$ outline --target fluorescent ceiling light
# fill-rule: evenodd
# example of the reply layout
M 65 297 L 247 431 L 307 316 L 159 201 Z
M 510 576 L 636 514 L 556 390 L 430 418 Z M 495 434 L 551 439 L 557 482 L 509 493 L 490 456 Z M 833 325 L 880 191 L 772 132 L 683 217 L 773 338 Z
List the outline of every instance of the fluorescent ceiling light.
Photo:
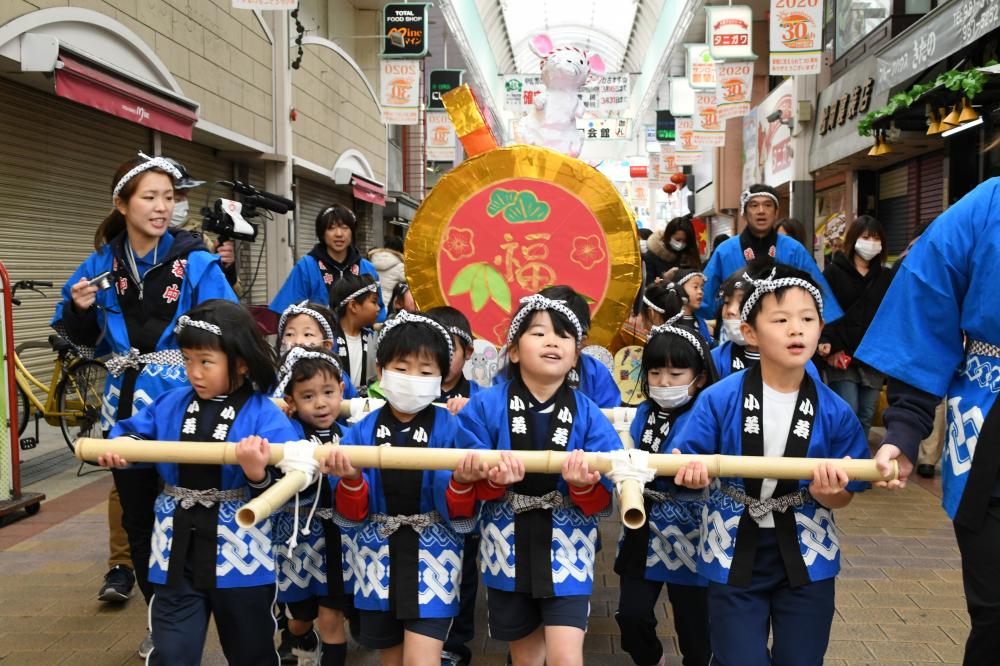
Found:
M 983 119 L 981 115 L 977 119 L 950 129 L 941 134 L 942 137 L 947 137 L 956 134 L 965 130 L 983 124 Z

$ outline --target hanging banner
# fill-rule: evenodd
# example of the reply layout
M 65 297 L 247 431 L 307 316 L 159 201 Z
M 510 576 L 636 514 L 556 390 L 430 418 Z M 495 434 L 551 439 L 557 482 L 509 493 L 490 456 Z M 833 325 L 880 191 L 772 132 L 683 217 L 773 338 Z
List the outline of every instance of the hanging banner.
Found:
M 670 181 L 670 176 L 676 173 L 680 169 L 677 163 L 675 146 L 667 143 L 661 143 L 658 164 L 658 180 L 657 187 L 662 187 L 662 185 Z
M 441 99 L 442 95 L 461 85 L 464 70 L 454 69 L 438 69 L 430 71 L 429 76 L 428 104 L 426 109 L 433 110 L 444 110 L 444 105 Z
M 426 113 L 426 128 L 427 132 L 426 157 L 427 161 L 436 161 L 453 162 L 455 158 L 456 138 L 453 126 L 447 113 L 443 111 L 435 111 Z
M 715 62 L 712 58 L 707 44 L 685 44 L 687 56 L 687 81 L 691 88 L 697 89 L 710 89 L 715 87 Z
M 577 128 L 584 131 L 585 140 L 621 140 L 631 137 L 632 128 L 630 119 L 622 118 L 601 119 L 596 117 L 586 119 L 577 119 Z
M 700 91 L 696 93 L 696 112 L 694 116 L 694 144 L 700 147 L 720 147 L 725 145 L 725 128 L 719 118 L 717 100 L 714 90 L 705 92 Z
M 382 58 L 423 58 L 427 53 L 428 4 L 420 3 L 391 3 L 384 6 L 383 14 L 384 24 L 383 33 L 386 37 L 383 41 Z
M 711 58 L 718 60 L 752 60 L 756 58 L 752 49 L 752 10 L 750 6 L 720 6 L 706 6 L 707 38 Z M 794 2 L 799 0 L 782 0 Z
M 776 187 L 791 180 L 792 170 L 791 130 L 788 126 L 777 120 L 767 120 L 780 110 L 782 118 L 791 118 L 794 94 L 793 79 L 789 78 L 771 92 L 756 109 L 757 131 L 757 158 L 760 182 Z
M 721 121 L 731 118 L 743 116 L 750 110 L 754 64 L 751 60 L 741 62 L 718 62 L 716 66 L 717 72 L 717 80 L 716 95 L 718 102 L 718 116 Z
M 686 117 L 693 116 L 694 112 L 694 89 L 691 87 L 686 78 L 670 78 L 669 97 L 669 110 L 672 115 L 676 117 Z
M 823 0 L 770 0 L 770 16 L 769 23 L 770 45 L 769 72 L 771 76 L 802 75 L 819 74 L 821 70 Z
M 677 139 L 675 147 L 675 161 L 677 166 L 682 166 L 693 165 L 702 159 L 702 152 L 699 146 L 694 143 L 694 124 L 695 122 L 693 118 L 676 118 Z
M 741 190 L 746 190 L 750 185 L 763 182 L 763 164 L 759 161 L 758 140 L 758 109 L 754 108 L 743 117 L 742 138 L 742 169 Z
M 584 105 L 585 110 L 592 113 L 605 113 L 626 111 L 629 107 L 630 85 L 630 76 L 626 73 L 614 73 L 605 75 L 581 88 L 578 95 Z M 527 111 L 534 101 L 536 95 L 545 92 L 546 88 L 539 75 L 505 75 L 504 80 L 504 109 L 513 112 Z
M 391 60 L 381 59 L 380 64 L 381 68 L 380 85 L 380 96 L 383 123 L 395 125 L 413 125 L 419 123 L 421 67 L 419 61 Z

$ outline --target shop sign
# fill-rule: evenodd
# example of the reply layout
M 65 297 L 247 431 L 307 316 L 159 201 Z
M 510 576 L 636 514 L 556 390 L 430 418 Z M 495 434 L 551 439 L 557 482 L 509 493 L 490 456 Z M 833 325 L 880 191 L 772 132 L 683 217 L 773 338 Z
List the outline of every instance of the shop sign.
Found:
M 756 165 L 751 174 L 752 182 L 760 182 L 776 187 L 790 180 L 792 172 L 791 129 L 779 121 L 770 122 L 766 119 L 780 109 L 783 118 L 791 118 L 794 94 L 793 79 L 788 79 L 773 91 L 757 108 L 753 117 L 756 128 Z M 748 131 L 744 128 L 745 139 Z
M 384 36 L 382 54 L 383 58 L 423 58 L 427 52 L 428 4 L 422 3 L 391 3 L 384 6 L 383 14 L 384 24 L 383 32 Z
M 754 68 L 754 64 L 751 60 L 741 62 L 718 62 L 716 66 L 717 73 L 716 96 L 718 103 L 718 112 L 720 120 L 724 120 L 745 115 L 750 110 Z
M 769 25 L 770 45 L 769 72 L 771 76 L 785 76 L 819 74 L 821 70 L 823 4 L 822 0 L 771 0 Z
M 904 33 L 888 47 L 877 55 L 877 83 L 879 88 L 890 88 L 924 72 L 929 67 L 1000 27 L 1000 0 L 962 0 L 958 2 L 951 2 L 926 15 Z
M 752 48 L 752 10 L 750 6 L 733 5 L 727 6 L 705 6 L 707 25 L 707 41 L 711 58 L 718 60 L 751 60 L 755 58 Z
M 687 80 L 691 88 L 697 89 L 713 89 L 715 85 L 715 62 L 711 56 L 709 46 L 705 44 L 685 44 L 687 69 Z
M 462 77 L 465 70 L 453 69 L 438 69 L 430 71 L 429 76 L 428 105 L 428 110 L 444 110 L 444 105 L 442 101 L 441 96 L 453 89 L 459 87 L 462 83 Z
M 725 127 L 719 116 L 717 101 L 715 91 L 699 91 L 696 95 L 696 112 L 694 116 L 694 143 L 700 147 L 722 147 L 725 143 Z
M 426 148 L 426 160 L 431 161 L 438 161 L 449 162 L 454 161 L 456 149 L 456 138 L 454 128 L 447 113 L 440 111 L 431 111 L 426 114 L 427 143 Z
M 419 62 L 413 61 L 381 59 L 380 63 L 381 67 L 380 86 L 380 98 L 382 109 L 382 120 L 384 124 L 399 125 L 416 125 L 419 120 L 421 72 Z
M 694 142 L 695 131 L 693 118 L 676 118 L 677 138 L 675 144 L 675 161 L 677 166 L 686 166 L 695 164 L 702 159 L 703 154 L 701 148 Z
M 577 128 L 583 131 L 585 140 L 620 140 L 629 138 L 631 134 L 631 119 L 623 118 L 602 119 L 598 118 L 577 119 Z
M 685 117 L 694 115 L 694 90 L 689 84 L 686 78 L 677 77 L 670 79 L 669 90 L 669 110 L 672 115 L 676 117 Z
M 605 75 L 584 86 L 578 93 L 586 111 L 597 114 L 626 111 L 629 105 L 630 79 L 628 73 L 614 73 Z M 536 96 L 545 92 L 546 88 L 539 75 L 506 75 L 504 79 L 504 109 L 515 113 L 530 110 Z
M 818 131 L 822 137 L 835 128 L 844 125 L 848 120 L 852 120 L 861 115 L 867 113 L 871 103 L 874 82 L 874 78 L 869 78 L 860 84 L 856 85 L 850 90 L 843 93 L 836 99 L 831 101 L 819 110 L 819 122 Z

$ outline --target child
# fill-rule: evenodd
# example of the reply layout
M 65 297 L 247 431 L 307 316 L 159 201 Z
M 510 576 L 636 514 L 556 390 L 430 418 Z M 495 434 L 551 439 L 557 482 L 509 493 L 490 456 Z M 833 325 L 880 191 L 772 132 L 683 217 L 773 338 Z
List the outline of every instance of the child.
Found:
M 366 386 L 375 379 L 375 352 L 373 348 L 376 336 L 370 327 L 375 323 L 379 311 L 378 296 L 378 283 L 369 275 L 352 276 L 348 275 L 336 282 L 330 291 L 332 308 L 337 319 L 337 326 L 334 331 L 336 343 L 334 351 L 338 354 L 341 366 L 346 371 L 352 382 L 361 394 L 366 394 Z
M 489 628 L 491 637 L 509 642 L 514 664 L 568 663 L 582 664 L 582 651 L 588 616 L 598 532 L 596 514 L 609 506 L 611 483 L 589 468 L 581 452 L 621 449 L 620 439 L 609 422 L 587 396 L 570 388 L 568 374 L 577 364 L 585 329 L 568 304 L 538 294 L 523 298 L 510 326 L 507 342 L 510 380 L 475 395 L 457 417 L 481 441 L 498 450 L 553 450 L 574 452 L 562 467 L 562 477 L 534 473 L 526 475 L 518 458 L 504 454 L 500 465 L 490 470 L 487 482 L 479 485 L 480 499 L 487 500 L 481 513 L 481 570 L 488 590 Z
M 676 291 L 670 288 L 668 282 L 658 281 L 646 286 L 642 299 L 641 316 L 647 329 L 664 324 L 669 317 L 667 313 L 671 311 L 679 311 L 682 305 Z
M 345 565 L 340 528 L 331 521 L 332 493 L 328 483 L 322 483 L 317 490 L 304 491 L 297 496 L 298 514 L 294 505 L 287 505 L 275 516 L 274 537 L 277 568 L 278 602 L 285 604 L 290 618 L 287 629 L 283 630 L 279 655 L 309 656 L 321 666 L 343 666 L 346 662 L 345 612 L 352 606 L 353 582 Z M 337 423 L 344 386 L 341 369 L 334 356 L 326 349 L 295 347 L 285 354 L 275 395 L 281 394 L 294 415 L 293 425 L 302 431 L 300 437 L 322 444 L 339 441 L 341 430 Z M 322 652 L 312 628 L 314 620 L 322 643 Z
M 263 391 L 275 385 L 275 354 L 262 338 L 251 315 L 240 304 L 214 299 L 200 304 L 178 319 L 176 335 L 192 388 L 177 388 L 160 395 L 151 406 L 113 427 L 110 437 L 129 436 L 139 439 L 237 442 L 238 465 L 156 464 L 165 487 L 156 502 L 149 579 L 156 591 L 149 610 L 154 648 L 146 663 L 158 665 L 199 664 L 210 616 L 214 616 L 222 648 L 229 663 L 269 666 L 278 661 L 273 642 L 275 623 L 271 611 L 275 590 L 274 562 L 271 551 L 271 521 L 241 529 L 234 520 L 238 508 L 271 484 L 272 473 L 267 466 L 269 441 L 282 442 L 298 439 L 295 429 Z M 105 466 L 121 467 L 128 463 L 116 455 L 105 455 L 98 461 Z
M 704 296 L 705 275 L 693 269 L 679 269 L 674 273 L 668 288 L 674 290 L 681 299 L 683 310 L 683 316 L 679 324 L 687 327 L 698 332 L 710 345 L 714 346 L 714 342 L 707 325 L 703 319 L 695 314 L 700 307 Z
M 663 664 L 663 649 L 655 630 L 657 622 L 654 611 L 662 586 L 666 583 L 681 654 L 686 665 L 707 666 L 711 658 L 708 628 L 707 581 L 697 573 L 697 554 L 704 493 L 677 487 L 671 480 L 659 477 L 646 486 L 647 523 L 638 529 L 624 529 L 614 567 L 620 578 L 620 601 L 615 617 L 621 631 L 622 646 L 637 665 Z M 697 334 L 669 323 L 652 329 L 642 358 L 642 390 L 649 398 L 638 407 L 630 431 L 635 447 L 654 454 L 668 452 L 675 433 L 682 429 L 695 398 L 702 389 L 714 381 L 715 373 L 707 344 Z
M 835 578 L 839 570 L 839 546 L 832 510 L 846 506 L 854 493 L 868 486 L 863 482 L 849 482 L 846 474 L 830 464 L 818 465 L 811 482 L 726 477 L 713 481 L 705 509 L 701 536 L 699 572 L 710 581 L 708 593 L 713 664 L 751 666 L 770 664 L 822 665 L 833 619 Z M 748 283 L 741 308 L 742 332 L 748 343 L 760 348 L 760 364 L 732 375 L 705 390 L 678 435 L 677 448 L 684 453 L 762 456 L 869 458 L 867 442 L 857 418 L 837 395 L 807 374 L 804 367 L 816 349 L 822 325 L 822 294 L 808 273 L 780 264 Z M 681 469 L 675 481 L 693 489 L 707 486 L 709 481 L 705 467 L 697 462 Z M 773 632 L 773 646 L 768 650 L 768 631 Z
M 361 614 L 360 643 L 368 648 L 381 650 L 381 664 L 411 664 L 440 663 L 443 644 L 457 610 L 464 534 L 473 529 L 477 493 L 473 483 L 486 478 L 485 467 L 472 452 L 463 458 L 454 472 L 353 468 L 344 452 L 337 450 L 324 464 L 324 471 L 335 476 L 335 504 L 338 513 L 349 520 L 366 520 L 354 533 L 356 573 L 355 603 Z M 377 354 L 377 372 L 388 403 L 353 426 L 342 440 L 348 444 L 426 448 L 484 448 L 447 410 L 430 404 L 440 395 L 441 378 L 447 374 L 452 352 L 451 334 L 426 316 L 403 312 L 388 320 L 381 331 Z
M 277 350 L 279 354 L 284 354 L 294 347 L 316 347 L 332 350 L 336 327 L 336 322 L 332 312 L 327 307 L 315 302 L 303 301 L 297 304 L 289 305 L 281 315 L 277 332 Z M 343 398 L 350 399 L 358 396 L 358 392 L 348 375 L 342 377 L 344 383 Z
M 397 283 L 391 294 L 389 312 L 389 317 L 401 311 L 413 312 L 417 311 L 413 296 L 408 284 L 405 280 Z
M 428 310 L 425 314 L 443 326 L 451 335 L 455 351 L 448 374 L 442 382 L 442 391 L 437 402 L 446 403 L 451 414 L 457 414 L 474 394 L 482 390 L 478 383 L 469 381 L 464 375 L 464 365 L 473 353 L 473 337 L 469 321 L 461 311 L 449 306 L 441 306 Z M 481 539 L 477 532 L 466 534 L 463 554 L 462 579 L 460 594 L 460 610 L 451 627 L 442 657 L 443 663 L 469 663 L 473 655 L 467 645 L 475 636 L 474 615 L 478 585 L 477 556 Z

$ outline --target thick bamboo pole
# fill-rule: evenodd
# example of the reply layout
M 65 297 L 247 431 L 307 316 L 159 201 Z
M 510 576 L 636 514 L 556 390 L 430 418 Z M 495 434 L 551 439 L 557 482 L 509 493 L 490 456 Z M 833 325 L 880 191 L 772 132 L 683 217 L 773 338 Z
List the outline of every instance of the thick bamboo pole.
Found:
M 897 467 L 889 477 L 882 477 L 872 460 L 856 460 L 809 458 L 783 458 L 744 456 L 672 454 L 654 454 L 649 456 L 649 464 L 658 476 L 674 476 L 681 466 L 697 461 L 704 463 L 710 476 L 786 479 L 792 480 L 811 479 L 817 466 L 822 463 L 829 463 L 843 470 L 851 480 L 872 481 L 892 480 L 898 477 Z M 111 440 L 80 438 L 76 443 L 76 456 L 82 460 L 96 461 L 97 457 L 106 453 L 115 453 L 130 462 L 161 462 L 215 464 L 237 464 L 235 443 L 203 442 L 168 442 L 120 438 Z M 343 445 L 352 465 L 359 468 L 380 468 L 414 470 L 453 470 L 470 449 L 419 449 L 403 447 L 359 446 Z M 559 474 L 568 453 L 553 451 L 510 451 L 524 462 L 526 472 Z M 641 488 L 637 498 L 634 489 L 627 492 L 623 490 L 620 503 L 626 524 L 636 524 L 635 502 L 642 506 Z M 612 468 L 612 461 L 601 453 L 589 452 L 585 456 L 590 467 L 606 475 Z M 501 452 L 496 450 L 475 450 L 480 459 L 492 467 L 499 464 Z M 283 444 L 271 444 L 269 463 L 275 464 L 282 460 L 284 452 Z M 314 458 L 324 460 L 336 445 L 316 446 Z M 270 507 L 279 507 L 293 495 L 294 490 L 283 499 L 272 493 L 267 500 Z M 256 513 L 256 523 L 270 514 Z
M 341 401 L 340 414 L 344 418 L 349 417 L 353 414 L 366 414 L 376 410 L 385 405 L 385 401 L 377 398 L 352 398 Z M 618 408 L 607 408 L 601 409 L 602 413 L 610 420 L 614 420 L 617 414 L 618 418 L 624 418 L 625 422 L 630 422 L 634 417 L 636 410 L 634 407 L 622 407 Z M 438 406 L 443 407 L 446 406 L 441 403 L 433 403 Z

